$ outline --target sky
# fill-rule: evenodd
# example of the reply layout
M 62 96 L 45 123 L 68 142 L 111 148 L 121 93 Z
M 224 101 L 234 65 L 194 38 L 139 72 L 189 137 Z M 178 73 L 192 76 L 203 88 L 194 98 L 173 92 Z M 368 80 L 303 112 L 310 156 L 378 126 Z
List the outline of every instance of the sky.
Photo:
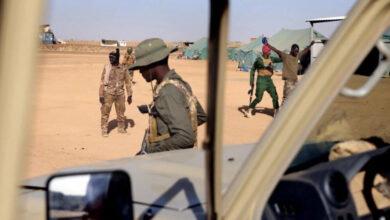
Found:
M 47 0 L 46 12 L 42 24 L 49 24 L 57 38 L 64 40 L 93 40 L 110 39 L 130 41 L 141 41 L 147 38 L 158 37 L 168 41 L 196 41 L 203 37 L 207 37 L 209 29 L 209 1 L 205 0 Z M 301 29 L 311 27 L 307 19 L 327 17 L 346 16 L 356 1 L 351 0 L 230 0 L 229 37 L 229 41 L 249 42 L 251 38 L 263 35 L 270 37 L 282 29 Z M 340 22 L 315 24 L 314 28 L 329 38 Z

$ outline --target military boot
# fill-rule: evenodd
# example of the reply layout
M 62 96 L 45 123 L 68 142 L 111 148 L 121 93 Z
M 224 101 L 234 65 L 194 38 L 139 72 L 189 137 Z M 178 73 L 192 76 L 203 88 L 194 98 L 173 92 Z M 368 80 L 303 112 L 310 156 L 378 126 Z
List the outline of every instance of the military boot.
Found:
M 122 133 L 123 134 L 128 132 L 123 128 L 118 128 L 118 133 Z
M 279 110 L 280 109 L 274 109 L 274 113 L 273 117 L 275 118 Z
M 108 133 L 107 130 L 102 130 L 102 136 L 104 137 L 108 137 Z
M 254 110 L 252 108 L 248 108 L 245 112 L 244 110 L 244 116 L 248 118 L 251 118 L 252 114 L 252 110 Z

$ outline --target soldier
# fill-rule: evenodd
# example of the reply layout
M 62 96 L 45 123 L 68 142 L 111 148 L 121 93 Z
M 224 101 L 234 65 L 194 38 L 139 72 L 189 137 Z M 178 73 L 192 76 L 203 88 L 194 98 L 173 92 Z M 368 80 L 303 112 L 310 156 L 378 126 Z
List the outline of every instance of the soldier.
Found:
M 127 101 L 129 105 L 132 103 L 132 92 L 130 78 L 124 69 L 119 66 L 119 55 L 118 51 L 116 52 L 111 52 L 109 55 L 110 64 L 105 65 L 102 74 L 101 78 L 101 82 L 99 90 L 99 100 L 102 105 L 101 108 L 101 114 L 102 112 L 101 120 L 102 136 L 107 138 L 108 134 L 108 122 L 109 116 L 113 102 L 115 106 L 117 116 L 118 130 L 119 133 L 126 133 L 125 126 L 125 101 L 124 86 L 126 87 L 127 95 Z
M 256 85 L 256 99 L 250 104 L 248 109 L 245 113 L 245 117 L 251 118 L 252 112 L 257 104 L 261 102 L 264 91 L 268 92 L 272 98 L 274 111 L 275 116 L 279 108 L 278 95 L 275 87 L 271 78 L 273 74 L 273 63 L 280 62 L 282 60 L 276 57 L 271 57 L 270 54 L 271 49 L 267 46 L 265 44 L 262 48 L 262 52 L 263 52 L 262 56 L 258 57 L 255 61 L 251 69 L 250 76 L 250 85 L 252 90 L 254 86 L 254 77 L 256 69 L 258 73 Z
M 176 50 L 176 48 L 172 49 L 167 47 L 163 40 L 158 38 L 153 38 L 142 41 L 135 50 L 136 63 L 130 66 L 130 70 L 134 70 L 138 69 L 147 82 L 157 81 L 157 85 L 153 87 L 153 102 L 147 106 L 139 106 L 141 113 L 149 113 L 149 127 L 146 131 L 143 146 L 146 153 L 150 153 L 188 148 L 196 146 L 197 136 L 197 127 L 206 121 L 206 115 L 202 107 L 193 94 L 190 85 L 186 82 L 172 69 L 168 65 L 168 57 L 170 53 Z
M 293 90 L 296 86 L 297 80 L 297 76 L 299 68 L 299 64 L 298 62 L 303 54 L 307 53 L 312 45 L 315 44 L 313 40 L 310 45 L 306 48 L 303 51 L 299 52 L 299 47 L 296 43 L 291 46 L 291 50 L 289 54 L 285 53 L 284 53 L 267 43 L 268 46 L 279 55 L 283 62 L 282 77 L 284 81 L 283 97 L 282 104 L 283 105 L 288 96 Z
M 134 71 L 132 71 L 128 70 L 128 67 L 135 62 L 135 58 L 133 54 L 132 53 L 132 47 L 127 47 L 127 54 L 126 52 L 123 58 L 122 63 L 122 64 L 126 69 L 128 72 L 130 76 L 130 80 L 133 81 L 133 77 Z

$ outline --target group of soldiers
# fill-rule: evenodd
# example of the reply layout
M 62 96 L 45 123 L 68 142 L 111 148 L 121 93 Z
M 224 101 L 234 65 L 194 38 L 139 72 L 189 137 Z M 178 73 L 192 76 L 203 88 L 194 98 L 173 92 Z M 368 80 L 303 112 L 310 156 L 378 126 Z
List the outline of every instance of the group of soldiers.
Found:
M 180 149 L 191 148 L 197 145 L 197 127 L 205 122 L 207 117 L 202 107 L 193 93 L 189 84 L 181 78 L 174 69 L 170 69 L 168 62 L 169 54 L 173 52 L 178 48 L 169 48 L 160 38 L 153 38 L 142 41 L 135 49 L 134 56 L 129 46 L 121 64 L 119 62 L 120 57 L 119 50 L 109 53 L 110 64 L 104 65 L 99 92 L 99 100 L 101 104 L 101 128 L 103 137 L 108 137 L 108 119 L 113 103 L 115 106 L 119 133 L 126 133 L 125 126 L 125 99 L 130 106 L 132 102 L 132 82 L 134 70 L 139 70 L 146 82 L 150 82 L 153 89 L 153 100 L 151 104 L 137 106 L 140 112 L 149 116 L 149 126 L 146 130 L 141 149 L 139 154 L 149 153 Z M 254 87 L 255 74 L 257 70 L 256 91 L 256 97 L 245 112 L 245 117 L 250 117 L 256 105 L 261 101 L 265 90 L 271 95 L 273 102 L 274 114 L 276 114 L 279 108 L 278 95 L 272 80 L 274 63 L 283 61 L 282 77 L 284 81 L 283 101 L 282 105 L 297 83 L 298 61 L 302 55 L 308 51 L 313 42 L 307 48 L 300 52 L 298 45 L 293 44 L 289 54 L 280 51 L 269 44 L 264 37 L 263 42 L 262 55 L 255 60 L 250 73 L 250 85 L 253 92 Z M 275 51 L 279 57 L 270 56 L 271 50 Z M 128 95 L 126 100 L 124 86 Z M 151 84 L 156 79 L 156 85 Z
M 267 91 L 270 95 L 272 99 L 274 111 L 274 117 L 275 117 L 279 109 L 278 95 L 271 77 L 273 76 L 274 70 L 274 63 L 283 62 L 282 77 L 284 81 L 282 106 L 289 95 L 295 87 L 298 79 L 299 61 L 303 54 L 307 53 L 314 42 L 312 41 L 310 45 L 302 51 L 300 53 L 298 44 L 293 44 L 291 47 L 290 53 L 285 53 L 277 49 L 269 44 L 267 38 L 263 37 L 262 55 L 255 60 L 250 72 L 250 91 L 253 92 L 254 86 L 255 73 L 257 70 L 256 91 L 256 98 L 250 104 L 248 108 L 244 113 L 247 118 L 251 117 L 256 105 L 262 100 L 264 91 Z M 279 56 L 277 57 L 270 56 L 272 50 Z
M 99 91 L 99 100 L 102 105 L 101 110 L 102 114 L 101 121 L 102 137 L 108 137 L 108 120 L 110 111 L 113 103 L 115 103 L 119 133 L 126 133 L 125 126 L 125 86 L 127 93 L 127 101 L 129 105 L 132 103 L 132 79 L 134 70 L 139 70 L 145 80 L 152 84 L 153 92 L 153 99 L 152 104 L 137 106 L 141 113 L 149 115 L 149 126 L 145 134 L 140 154 L 157 152 L 180 149 L 191 148 L 197 145 L 197 127 L 206 121 L 206 114 L 195 96 L 194 96 L 190 85 L 177 74 L 174 69 L 170 69 L 168 62 L 168 58 L 170 53 L 174 52 L 178 48 L 168 48 L 166 44 L 160 38 L 153 38 L 142 41 L 135 49 L 134 56 L 132 53 L 132 47 L 128 48 L 122 64 L 119 64 L 119 49 L 115 52 L 111 52 L 109 55 L 110 64 L 105 66 L 101 77 L 101 83 Z M 152 81 L 156 80 L 157 84 L 153 86 Z

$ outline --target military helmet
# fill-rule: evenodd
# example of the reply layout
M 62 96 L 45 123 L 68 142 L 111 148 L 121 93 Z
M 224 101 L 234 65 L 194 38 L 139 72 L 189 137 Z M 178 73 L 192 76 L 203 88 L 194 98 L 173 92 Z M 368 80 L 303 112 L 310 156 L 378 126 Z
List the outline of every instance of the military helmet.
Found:
M 130 54 L 132 53 L 132 47 L 127 47 L 127 53 Z
M 168 48 L 166 44 L 164 43 L 162 39 L 158 38 L 153 38 L 142 41 L 140 44 L 139 43 L 135 49 L 135 56 L 136 62 L 133 64 L 129 66 L 129 70 L 133 70 L 138 69 L 141 67 L 147 66 L 154 63 L 164 59 L 165 58 L 171 53 L 177 50 L 177 48 Z

